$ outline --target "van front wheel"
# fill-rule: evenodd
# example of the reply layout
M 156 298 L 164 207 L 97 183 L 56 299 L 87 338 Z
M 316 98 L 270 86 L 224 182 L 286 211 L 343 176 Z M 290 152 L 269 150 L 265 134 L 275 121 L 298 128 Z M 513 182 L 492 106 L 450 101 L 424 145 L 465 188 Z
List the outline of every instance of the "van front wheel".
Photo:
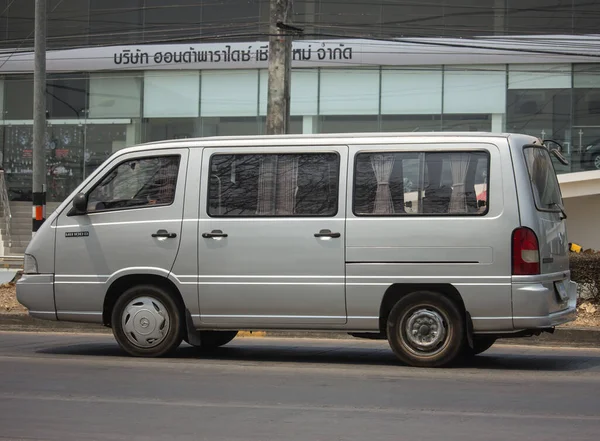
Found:
M 449 364 L 460 355 L 465 341 L 465 327 L 461 312 L 454 302 L 448 297 L 436 292 L 422 291 L 412 293 L 400 299 L 391 310 L 387 322 L 387 332 L 389 344 L 397 357 L 403 362 L 411 366 L 426 367 L 441 367 Z
M 171 294 L 159 287 L 151 285 L 141 285 L 130 288 L 118 298 L 112 312 L 111 321 L 114 336 L 120 346 L 130 355 L 142 357 L 158 357 L 166 355 L 173 351 L 181 344 L 183 333 L 183 327 L 178 307 Z

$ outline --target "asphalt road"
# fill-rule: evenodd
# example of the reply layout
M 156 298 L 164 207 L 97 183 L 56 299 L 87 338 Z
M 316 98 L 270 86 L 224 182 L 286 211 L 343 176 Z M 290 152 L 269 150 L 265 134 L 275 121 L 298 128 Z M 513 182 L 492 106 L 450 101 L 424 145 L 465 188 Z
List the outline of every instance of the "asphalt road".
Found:
M 461 367 L 429 370 L 400 366 L 384 341 L 239 338 L 213 354 L 202 354 L 184 345 L 173 359 L 136 359 L 124 356 L 110 336 L 99 334 L 53 334 L 0 332 L 0 440 L 303 440 L 480 440 L 597 440 L 600 429 L 600 349 L 581 349 L 499 346 Z

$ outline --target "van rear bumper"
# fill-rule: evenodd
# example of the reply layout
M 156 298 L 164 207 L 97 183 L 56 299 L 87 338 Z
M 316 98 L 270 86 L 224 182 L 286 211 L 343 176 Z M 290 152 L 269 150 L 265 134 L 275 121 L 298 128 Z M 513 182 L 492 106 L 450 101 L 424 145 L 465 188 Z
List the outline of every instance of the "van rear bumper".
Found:
M 547 279 L 532 283 L 513 283 L 512 293 L 513 301 L 513 325 L 515 329 L 526 329 L 549 328 L 575 320 L 577 316 L 577 284 L 568 279 L 551 280 Z
M 16 290 L 17 300 L 29 310 L 29 315 L 35 318 L 57 321 L 54 297 L 54 274 L 25 274 L 17 281 Z

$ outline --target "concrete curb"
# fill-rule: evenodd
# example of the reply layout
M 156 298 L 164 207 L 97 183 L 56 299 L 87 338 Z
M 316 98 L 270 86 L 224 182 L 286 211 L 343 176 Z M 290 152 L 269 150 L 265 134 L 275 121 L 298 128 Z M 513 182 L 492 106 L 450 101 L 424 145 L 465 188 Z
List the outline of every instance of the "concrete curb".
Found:
M 19 313 L 0 313 L 0 331 L 41 332 L 103 333 L 111 334 L 110 329 L 100 325 L 41 320 L 33 318 L 27 314 Z M 510 344 L 548 346 L 600 347 L 600 328 L 557 328 L 553 334 L 545 333 L 535 337 L 512 339 L 499 339 L 497 344 Z M 356 339 L 345 332 L 294 331 L 267 331 L 240 331 L 239 337 L 262 337 L 303 339 L 301 338 L 322 339 Z

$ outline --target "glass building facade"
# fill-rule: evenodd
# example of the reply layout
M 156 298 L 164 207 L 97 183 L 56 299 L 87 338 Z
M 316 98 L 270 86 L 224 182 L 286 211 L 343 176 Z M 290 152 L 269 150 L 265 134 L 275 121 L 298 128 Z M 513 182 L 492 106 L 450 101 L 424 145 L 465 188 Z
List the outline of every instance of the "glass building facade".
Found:
M 571 62 L 535 63 L 525 57 L 521 63 L 495 63 L 492 56 L 489 64 L 436 64 L 405 66 L 376 65 L 348 68 L 343 62 L 322 67 L 293 69 L 291 99 L 291 133 L 308 133 L 418 131 L 464 131 L 519 132 L 562 142 L 571 165 L 555 165 L 560 174 L 594 168 L 583 156 L 586 146 L 600 142 L 600 64 Z M 147 141 L 223 135 L 254 135 L 264 133 L 267 104 L 267 69 L 174 69 L 144 70 L 141 66 L 137 69 L 49 73 L 47 79 L 47 131 L 48 201 L 60 201 L 112 153 L 124 147 Z M 411 1 L 294 0 L 294 24 L 302 26 L 309 38 L 351 37 L 367 29 L 372 36 L 442 36 L 446 37 L 505 36 L 538 34 L 591 34 L 600 15 L 600 3 L 575 0 L 438 0 L 435 5 Z M 218 1 L 178 0 L 176 6 L 165 0 L 49 0 L 48 49 L 123 44 L 242 41 L 267 41 L 268 0 L 222 0 Z M 0 75 L 0 153 L 12 200 L 31 200 L 32 158 L 33 78 L 30 72 Z M 33 44 L 33 0 L 0 1 L 0 45 L 6 49 Z
M 468 37 L 498 35 L 576 35 L 595 34 L 600 16 L 600 3 L 593 0 L 443 0 L 427 1 L 405 0 L 293 0 L 292 22 L 304 29 L 308 38 L 326 38 L 330 36 L 352 37 L 358 35 L 376 37 Z M 48 0 L 48 48 L 80 46 L 176 41 L 242 40 L 263 39 L 268 34 L 269 0 L 94 0 Z M 34 0 L 0 0 L 0 46 L 9 48 L 33 46 Z

